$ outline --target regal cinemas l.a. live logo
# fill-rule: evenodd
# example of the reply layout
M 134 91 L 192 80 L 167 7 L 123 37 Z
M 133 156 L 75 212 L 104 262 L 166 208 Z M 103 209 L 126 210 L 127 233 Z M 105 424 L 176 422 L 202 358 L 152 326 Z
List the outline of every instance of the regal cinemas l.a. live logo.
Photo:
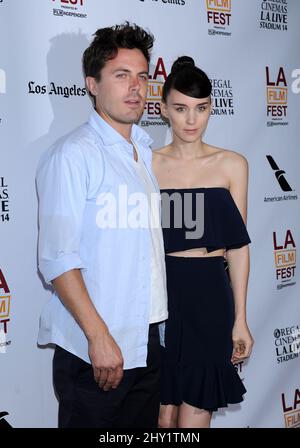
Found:
M 299 325 L 293 325 L 288 327 L 279 329 L 280 328 L 274 329 L 274 343 L 276 351 L 277 363 L 283 363 L 295 359 L 299 359 L 300 347 L 300 330 Z
M 261 29 L 283 31 L 287 31 L 288 7 L 287 0 L 263 0 L 261 3 L 260 26 Z
M 231 34 L 230 28 L 231 20 L 231 0 L 206 0 L 207 18 L 208 23 L 211 28 L 208 29 L 208 35 L 219 35 L 230 36 Z
M 167 126 L 167 122 L 162 120 L 161 115 L 161 102 L 163 86 L 167 76 L 164 62 L 162 57 L 159 57 L 154 67 L 153 73 L 151 69 L 152 65 L 150 68 L 149 78 L 148 82 L 146 104 L 145 102 L 144 112 L 140 123 L 142 127 L 155 126 Z
M 281 283 L 277 283 L 277 289 L 282 289 L 283 287 L 295 285 L 297 283 L 293 280 L 295 279 L 296 261 L 296 245 L 294 240 L 292 234 L 291 230 L 287 230 L 284 239 L 283 244 L 280 244 L 280 238 L 277 233 L 278 232 L 273 231 L 274 256 L 275 260 L 276 276 L 276 280 Z
M 296 388 L 294 393 L 290 394 L 282 393 L 281 396 L 282 407 L 284 416 L 285 426 L 287 428 L 295 428 L 300 427 L 300 389 Z
M 55 4 L 56 8 L 53 8 L 53 15 L 58 16 L 67 16 L 81 18 L 87 18 L 87 14 L 84 11 L 84 7 L 87 0 L 51 0 L 53 5 L 54 2 Z
M 267 101 L 267 116 L 270 121 L 267 122 L 267 126 L 282 125 L 286 125 L 289 123 L 283 119 L 287 118 L 288 101 L 288 87 L 283 67 L 279 68 L 278 72 L 273 71 L 271 75 L 271 69 L 267 65 L 266 69 Z
M 234 115 L 233 92 L 231 80 L 229 79 L 211 79 L 212 89 L 212 115 L 228 115 L 226 116 Z
M 9 213 L 9 201 L 8 186 L 5 182 L 4 177 L 0 177 L 0 223 L 9 221 L 10 218 Z
M 7 282 L 0 267 L 0 354 L 6 352 L 6 347 L 11 344 L 11 341 L 7 341 L 8 325 L 10 321 L 10 311 L 11 297 L 9 288 Z

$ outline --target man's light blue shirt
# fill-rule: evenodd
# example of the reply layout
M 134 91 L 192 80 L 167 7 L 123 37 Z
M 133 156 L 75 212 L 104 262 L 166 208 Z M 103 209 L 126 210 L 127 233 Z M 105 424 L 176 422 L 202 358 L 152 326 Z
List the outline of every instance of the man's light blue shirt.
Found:
M 94 111 L 87 122 L 57 142 L 43 154 L 38 166 L 36 180 L 39 199 L 39 269 L 48 284 L 63 273 L 73 269 L 80 269 L 89 294 L 97 310 L 107 325 L 123 354 L 125 369 L 146 366 L 150 305 L 150 234 L 148 228 L 135 228 L 119 225 L 114 228 L 102 228 L 97 225 L 101 199 L 106 193 L 111 193 L 115 199 L 115 209 L 117 219 L 124 217 L 124 203 L 120 195 L 120 185 L 133 198 L 136 193 L 145 192 L 144 184 L 136 173 L 133 156 L 133 146 Z M 45 306 L 41 316 L 38 343 L 42 345 L 52 343 L 60 346 L 89 363 L 87 338 L 71 314 L 65 307 L 54 291 L 51 299 Z M 131 135 L 131 139 L 137 147 L 158 193 L 159 188 L 151 168 L 152 152 L 150 146 L 152 142 L 148 134 L 133 124 Z M 127 214 L 134 208 L 134 204 L 129 204 Z

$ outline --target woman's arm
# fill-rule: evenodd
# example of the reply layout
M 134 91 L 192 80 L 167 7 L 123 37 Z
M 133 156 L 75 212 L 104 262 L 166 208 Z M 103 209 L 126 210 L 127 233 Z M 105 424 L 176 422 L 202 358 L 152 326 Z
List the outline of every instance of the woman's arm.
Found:
M 250 266 L 249 255 L 249 247 L 247 245 L 237 249 L 232 249 L 227 251 L 227 259 L 234 300 L 235 310 L 235 318 L 232 336 L 233 340 L 233 349 L 232 362 L 236 363 L 250 356 L 252 348 L 254 342 L 247 324 L 246 308 L 247 290 Z M 241 155 L 236 153 L 232 153 L 230 163 L 228 164 L 230 183 L 230 192 L 239 210 L 246 225 L 247 221 L 247 206 L 248 184 L 248 161 Z

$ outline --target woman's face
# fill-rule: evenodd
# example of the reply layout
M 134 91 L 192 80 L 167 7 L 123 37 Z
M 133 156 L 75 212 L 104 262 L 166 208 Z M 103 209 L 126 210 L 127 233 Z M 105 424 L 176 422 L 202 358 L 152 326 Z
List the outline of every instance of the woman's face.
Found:
M 194 98 L 181 93 L 175 89 L 171 89 L 167 99 L 166 103 L 162 103 L 161 109 L 162 113 L 169 121 L 172 127 L 174 137 L 178 138 L 182 141 L 191 143 L 196 141 L 201 138 L 206 128 L 211 112 L 211 101 L 210 96 L 206 98 Z

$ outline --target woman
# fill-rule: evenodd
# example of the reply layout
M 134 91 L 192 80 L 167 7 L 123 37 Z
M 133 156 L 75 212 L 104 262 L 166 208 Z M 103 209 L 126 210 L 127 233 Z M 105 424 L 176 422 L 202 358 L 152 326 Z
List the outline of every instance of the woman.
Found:
M 246 322 L 246 295 L 249 271 L 249 255 L 248 244 L 250 240 L 246 228 L 248 168 L 246 159 L 238 153 L 209 145 L 202 140 L 211 112 L 211 84 L 206 74 L 196 67 L 192 58 L 184 56 L 176 60 L 164 86 L 162 100 L 162 114 L 170 123 L 173 133 L 173 142 L 153 153 L 153 169 L 161 189 L 163 229 L 166 261 L 169 317 L 165 325 L 165 346 L 162 350 L 162 385 L 159 427 L 210 427 L 212 412 L 231 403 L 240 403 L 246 390 L 233 365 L 249 357 L 254 343 Z M 197 228 L 204 216 L 202 233 L 196 228 L 191 232 L 191 221 Z M 225 254 L 229 268 L 230 282 L 224 266 Z M 182 225 L 177 225 L 180 217 Z

